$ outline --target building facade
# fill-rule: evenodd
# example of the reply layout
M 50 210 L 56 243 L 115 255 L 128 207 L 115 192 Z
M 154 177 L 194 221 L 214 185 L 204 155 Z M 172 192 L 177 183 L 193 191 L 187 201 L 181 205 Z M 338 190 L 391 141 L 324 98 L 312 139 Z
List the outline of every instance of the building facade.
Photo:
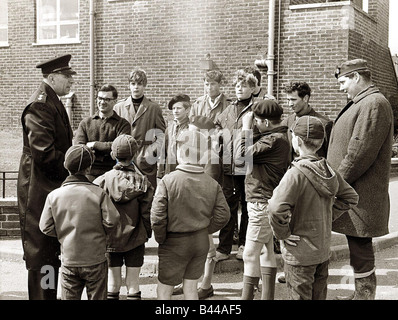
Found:
M 75 130 L 81 119 L 94 111 L 93 97 L 97 89 L 104 83 L 110 83 L 118 89 L 120 98 L 126 98 L 130 93 L 128 87 L 128 74 L 135 67 L 142 67 L 148 74 L 147 96 L 164 107 L 172 96 L 181 92 L 188 94 L 193 99 L 203 94 L 203 72 L 209 61 L 224 73 L 226 80 L 223 90 L 231 99 L 235 96 L 231 78 L 236 69 L 254 64 L 256 60 L 272 61 L 273 68 L 263 71 L 262 87 L 266 87 L 272 82 L 271 91 L 285 109 L 285 114 L 289 113 L 283 88 L 289 81 L 307 81 L 313 90 L 310 102 L 313 107 L 333 119 L 346 103 L 346 95 L 340 92 L 334 73 L 336 66 L 347 59 L 362 58 L 367 59 L 376 83 L 387 97 L 393 101 L 398 89 L 397 80 L 388 44 L 389 0 L 351 1 L 301 0 L 78 0 L 0 0 L 0 77 L 2 85 L 0 89 L 0 127 L 6 130 L 21 129 L 20 116 L 26 102 L 41 80 L 40 69 L 35 68 L 36 64 L 58 55 L 72 53 L 71 66 L 78 72 L 73 89 L 74 95 L 64 100 L 70 114 L 72 126 Z M 164 116 L 170 117 L 169 111 L 164 108 Z M 274 49 L 270 54 L 270 38 Z

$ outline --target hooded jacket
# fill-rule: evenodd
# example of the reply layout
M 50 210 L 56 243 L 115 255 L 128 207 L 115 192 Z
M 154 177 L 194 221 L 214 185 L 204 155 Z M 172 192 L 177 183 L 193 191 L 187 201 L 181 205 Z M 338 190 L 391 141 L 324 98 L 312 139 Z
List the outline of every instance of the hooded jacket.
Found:
M 282 255 L 286 263 L 293 265 L 300 265 L 304 266 L 322 263 L 329 259 L 332 225 L 332 221 L 336 219 L 358 203 L 358 196 L 354 189 L 336 172 L 328 164 L 326 159 L 313 156 L 298 157 L 292 162 L 292 166 L 286 173 L 275 190 L 272 197 L 269 201 L 268 210 L 270 217 L 270 223 L 276 238 L 282 240 L 286 239 L 291 235 L 296 235 L 300 237 L 296 247 L 285 243 L 282 247 Z
M 108 239 L 107 252 L 125 252 L 135 248 L 143 244 L 151 237 L 150 212 L 154 189 L 148 180 L 146 176 L 141 173 L 134 164 L 126 167 L 116 164 L 114 168 L 103 175 L 97 178 L 93 182 L 102 188 L 109 196 L 120 214 L 120 224 L 115 232 L 111 233 Z

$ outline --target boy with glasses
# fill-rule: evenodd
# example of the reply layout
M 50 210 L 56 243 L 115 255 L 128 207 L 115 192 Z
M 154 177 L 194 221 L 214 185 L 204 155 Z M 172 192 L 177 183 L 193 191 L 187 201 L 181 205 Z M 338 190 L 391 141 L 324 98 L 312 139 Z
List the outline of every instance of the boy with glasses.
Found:
M 130 125 L 127 120 L 121 117 L 113 110 L 118 94 L 116 88 L 109 84 L 105 84 L 100 89 L 97 95 L 97 105 L 98 111 L 92 116 L 86 118 L 81 121 L 77 130 L 75 138 L 75 144 L 86 144 L 89 148 L 95 152 L 96 158 L 87 176 L 90 181 L 92 181 L 97 177 L 112 169 L 116 162 L 110 155 L 112 143 L 115 138 L 122 134 L 130 134 Z

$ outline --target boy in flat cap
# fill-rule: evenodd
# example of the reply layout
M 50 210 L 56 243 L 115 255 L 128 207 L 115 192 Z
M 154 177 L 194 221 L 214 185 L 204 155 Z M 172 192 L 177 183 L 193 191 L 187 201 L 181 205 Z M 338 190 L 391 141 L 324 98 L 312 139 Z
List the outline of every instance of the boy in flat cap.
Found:
M 179 164 L 175 170 L 164 177 L 159 183 L 156 190 L 151 210 L 151 223 L 155 238 L 158 243 L 159 268 L 157 292 L 158 300 L 170 300 L 175 286 L 183 282 L 184 298 L 188 300 L 198 300 L 197 283 L 203 272 L 209 248 L 208 235 L 220 230 L 228 221 L 230 217 L 229 208 L 224 196 L 220 185 L 212 178 L 204 172 L 203 166 L 199 164 L 208 143 L 208 139 L 200 133 L 195 131 L 187 131 L 179 136 L 177 143 L 177 159 Z
M 23 134 L 23 149 L 19 169 L 17 193 L 25 264 L 28 271 L 28 291 L 30 300 L 55 300 L 57 296 L 57 277 L 55 279 L 54 286 L 45 288 L 40 285 L 43 275 L 40 271 L 44 265 L 52 267 L 57 276 L 60 264 L 58 257 L 60 248 L 59 243 L 55 238 L 49 237 L 40 232 L 38 227 L 40 218 L 46 198 L 49 192 L 59 187 L 68 175 L 67 171 L 63 166 L 65 153 L 72 144 L 73 135 L 68 116 L 64 106 L 59 97 L 68 94 L 74 82 L 73 77 L 76 73 L 68 64 L 72 56 L 68 54 L 40 63 L 36 67 L 41 69 L 43 80 L 39 87 L 30 98 L 22 114 L 21 119 Z
M 324 140 L 325 130 L 323 123 L 319 118 L 310 116 L 301 116 L 292 127 L 292 143 L 295 150 L 299 155 L 291 164 L 290 168 L 283 177 L 278 186 L 274 189 L 272 197 L 268 202 L 268 212 L 270 216 L 270 223 L 275 237 L 281 241 L 281 248 L 284 265 L 289 298 L 293 300 L 325 300 L 327 296 L 328 262 L 329 264 L 332 222 L 358 203 L 358 196 L 354 189 L 345 181 L 339 173 L 331 168 L 325 158 L 319 157 L 316 152 L 321 147 Z
M 162 152 L 159 161 L 158 170 L 158 174 L 157 176 L 160 180 L 164 175 L 174 171 L 177 165 L 176 152 L 176 140 L 180 134 L 188 129 L 188 124 L 189 120 L 188 116 L 191 105 L 189 96 L 185 94 L 177 94 L 171 98 L 168 104 L 168 109 L 171 110 L 174 118 L 172 124 L 167 127 L 162 147 Z
M 109 270 L 108 299 L 119 299 L 119 294 L 122 283 L 122 274 L 121 270 L 124 263 L 126 267 L 125 280 L 127 290 L 127 300 L 141 300 L 141 292 L 139 286 L 139 274 L 144 261 L 145 247 L 145 243 L 151 236 L 152 231 L 150 224 L 150 211 L 154 190 L 147 178 L 138 168 L 133 161 L 133 158 L 138 149 L 138 144 L 132 136 L 128 135 L 120 135 L 113 141 L 111 155 L 117 162 L 113 169 L 107 172 L 103 175 L 95 179 L 93 183 L 98 185 L 105 190 L 120 213 L 121 219 L 120 229 L 110 235 L 107 247 Z
M 350 101 L 341 111 L 335 120 L 331 135 L 327 158 L 332 168 L 340 173 L 347 182 L 358 192 L 360 199 L 358 205 L 355 210 L 351 210 L 333 223 L 333 231 L 346 235 L 351 255 L 350 264 L 354 270 L 355 292 L 347 297 L 337 297 L 344 299 L 374 299 L 376 292 L 375 260 L 372 242 L 372 238 L 388 234 L 390 207 L 389 194 L 388 190 L 389 182 L 394 125 L 391 105 L 377 87 L 373 84 L 366 60 L 356 59 L 345 62 L 337 68 L 335 75 L 341 90 L 345 92 Z
M 252 300 L 254 296 L 254 289 L 258 284 L 261 276 L 262 282 L 261 300 L 273 300 L 277 267 L 274 251 L 273 235 L 268 219 L 267 209 L 268 201 L 271 197 L 274 189 L 279 183 L 288 168 L 289 160 L 289 144 L 287 136 L 287 127 L 281 125 L 281 117 L 284 111 L 275 100 L 258 100 L 252 105 L 252 111 L 245 114 L 242 120 L 242 139 L 241 150 L 242 156 L 249 156 L 253 158 L 253 167 L 246 176 L 245 181 L 246 198 L 249 218 L 247 228 L 245 249 L 243 253 L 244 268 L 242 300 Z M 258 130 L 253 135 L 253 122 Z M 250 145 L 248 141 L 254 142 Z M 247 139 L 251 135 L 250 140 Z
M 101 188 L 91 183 L 85 176 L 93 162 L 95 157 L 92 151 L 86 145 L 74 145 L 66 152 L 64 165 L 70 174 L 63 183 L 61 187 L 50 192 L 45 203 L 39 225 L 40 229 L 44 234 L 58 239 L 61 245 L 61 255 L 62 267 L 61 278 L 61 300 L 80 300 L 84 288 L 86 288 L 88 300 L 105 300 L 107 296 L 107 275 L 106 242 L 107 236 L 119 223 L 120 215 L 110 199 Z

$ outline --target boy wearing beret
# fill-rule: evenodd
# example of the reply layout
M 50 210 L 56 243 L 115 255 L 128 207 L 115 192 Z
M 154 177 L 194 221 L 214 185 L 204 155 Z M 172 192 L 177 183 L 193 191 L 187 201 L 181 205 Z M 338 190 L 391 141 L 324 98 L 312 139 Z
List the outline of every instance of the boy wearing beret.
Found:
M 309 116 L 301 116 L 292 127 L 292 144 L 299 157 L 292 162 L 291 166 L 275 189 L 271 198 L 268 203 L 268 210 L 270 217 L 270 224 L 277 239 L 281 240 L 281 248 L 285 269 L 286 281 L 290 300 L 325 300 L 327 296 L 328 262 L 329 264 L 332 222 L 351 208 L 357 205 L 359 197 L 355 191 L 342 177 L 339 173 L 331 168 L 325 158 L 321 158 L 317 154 L 318 149 L 322 146 L 325 135 L 325 128 L 320 118 Z
M 145 247 L 145 243 L 151 236 L 152 231 L 150 224 L 150 211 L 154 190 L 148 179 L 133 162 L 133 158 L 138 149 L 138 145 L 135 139 L 129 135 L 120 135 L 112 143 L 111 155 L 117 162 L 113 169 L 94 180 L 94 183 L 100 186 L 110 197 L 120 214 L 121 219 L 120 228 L 109 236 L 107 246 L 109 270 L 108 300 L 113 299 L 119 299 L 119 293 L 122 283 L 122 274 L 121 270 L 124 263 L 126 267 L 126 274 L 125 281 L 127 289 L 127 300 L 141 300 L 141 292 L 139 288 L 139 274 L 144 261 Z
M 90 148 L 85 145 L 74 145 L 66 152 L 64 165 L 70 174 L 60 188 L 53 190 L 47 197 L 41 217 L 39 227 L 44 234 L 57 238 L 61 245 L 61 254 L 62 272 L 61 285 L 62 291 L 61 296 L 62 300 L 80 300 L 84 288 L 86 288 L 88 300 L 105 300 L 107 296 L 107 279 L 106 240 L 107 236 L 119 223 L 120 215 L 110 199 L 103 190 L 89 181 L 85 175 L 89 170 L 95 159 L 94 155 Z
M 274 189 L 282 178 L 288 168 L 289 144 L 287 136 L 287 127 L 281 125 L 281 117 L 283 110 L 275 100 L 256 100 L 252 107 L 252 112 L 246 113 L 242 120 L 242 139 L 241 150 L 242 156 L 249 156 L 253 158 L 253 166 L 245 178 L 246 198 L 249 218 L 246 236 L 246 243 L 243 255 L 244 269 L 242 300 L 250 300 L 254 299 L 254 289 L 258 284 L 260 277 L 262 278 L 262 300 L 273 300 L 277 267 L 274 251 L 273 236 L 266 211 L 268 203 Z M 257 129 L 252 139 L 248 139 L 249 135 L 253 134 L 253 122 Z M 247 145 L 250 140 L 254 141 L 252 145 Z
M 159 245 L 158 253 L 159 259 L 159 267 L 157 293 L 159 300 L 170 300 L 175 286 L 183 282 L 184 299 L 189 300 L 198 300 L 197 283 L 203 272 L 209 248 L 209 240 L 208 235 L 220 230 L 228 221 L 230 217 L 229 207 L 223 194 L 221 186 L 212 178 L 204 172 L 204 168 L 200 163 L 208 139 L 199 132 L 185 131 L 177 141 L 177 158 L 179 164 L 174 171 L 165 176 L 158 184 L 151 209 L 151 223 L 155 238 Z
M 169 101 L 168 105 L 168 109 L 171 110 L 174 118 L 172 124 L 167 127 L 162 147 L 162 151 L 159 162 L 157 178 L 161 179 L 164 175 L 169 173 L 175 170 L 177 165 L 176 152 L 176 140 L 181 133 L 182 132 L 188 129 L 188 124 L 189 120 L 188 115 L 191 105 L 189 96 L 184 94 L 177 94 Z

